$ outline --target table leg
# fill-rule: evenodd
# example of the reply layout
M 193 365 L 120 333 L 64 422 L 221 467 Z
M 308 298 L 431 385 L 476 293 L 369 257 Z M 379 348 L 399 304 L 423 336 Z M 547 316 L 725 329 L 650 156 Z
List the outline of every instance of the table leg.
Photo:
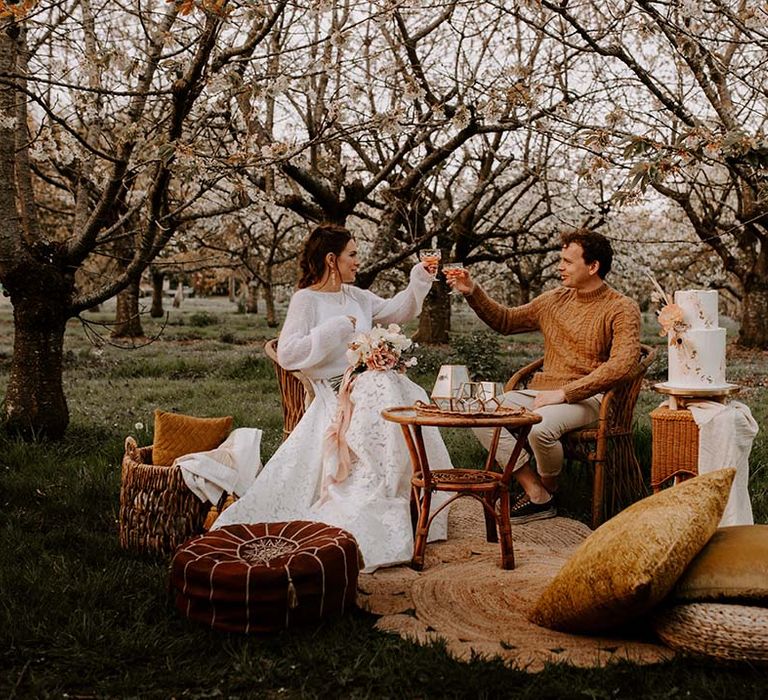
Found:
M 501 569 L 514 569 L 515 567 L 513 542 L 511 530 L 510 515 L 510 497 L 509 490 L 502 485 L 499 486 L 499 520 L 498 525 L 502 558 L 501 565 Z
M 484 512 L 486 531 L 486 538 L 487 542 L 495 543 L 498 542 L 497 525 L 497 519 L 495 516 L 495 499 L 490 495 L 483 497 L 484 504 L 483 512 Z
M 410 510 L 412 532 L 415 534 L 417 528 L 419 513 L 418 490 L 413 484 L 411 487 Z
M 423 569 L 429 522 L 430 509 L 431 505 L 431 491 L 426 489 L 422 489 L 419 512 L 419 517 L 414 538 L 414 550 L 411 564 L 412 568 L 419 571 Z

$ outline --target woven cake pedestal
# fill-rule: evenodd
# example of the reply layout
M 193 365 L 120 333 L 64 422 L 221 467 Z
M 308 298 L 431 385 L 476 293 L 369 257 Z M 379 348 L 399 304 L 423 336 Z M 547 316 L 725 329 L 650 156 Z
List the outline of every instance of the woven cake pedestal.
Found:
M 652 428 L 652 448 L 651 487 L 654 492 L 659 491 L 663 484 L 671 480 L 676 482 L 698 475 L 698 450 L 699 430 L 690 411 L 685 408 L 688 402 L 702 400 L 723 402 L 741 389 L 738 385 L 730 384 L 718 388 L 696 389 L 684 389 L 661 383 L 654 386 L 654 390 L 668 397 L 668 407 L 659 406 L 650 413 Z

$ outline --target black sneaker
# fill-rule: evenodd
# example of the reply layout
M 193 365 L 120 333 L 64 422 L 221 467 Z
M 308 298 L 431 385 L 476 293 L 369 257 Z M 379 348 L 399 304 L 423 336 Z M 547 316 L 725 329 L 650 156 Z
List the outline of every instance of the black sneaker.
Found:
M 557 513 L 554 496 L 547 502 L 540 504 L 536 504 L 531 501 L 527 494 L 523 494 L 511 505 L 510 523 L 514 525 L 555 517 Z

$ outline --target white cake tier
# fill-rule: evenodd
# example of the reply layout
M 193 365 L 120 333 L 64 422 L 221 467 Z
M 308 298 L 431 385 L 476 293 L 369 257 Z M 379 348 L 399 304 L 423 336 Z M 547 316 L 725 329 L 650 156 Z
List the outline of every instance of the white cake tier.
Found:
M 723 387 L 726 383 L 725 374 L 726 330 L 721 328 L 689 330 L 680 335 L 680 342 L 669 346 L 668 355 L 668 385 L 672 387 L 692 389 Z
M 674 292 L 674 302 L 683 309 L 684 319 L 691 329 L 714 329 L 718 327 L 718 292 L 713 290 L 686 290 Z

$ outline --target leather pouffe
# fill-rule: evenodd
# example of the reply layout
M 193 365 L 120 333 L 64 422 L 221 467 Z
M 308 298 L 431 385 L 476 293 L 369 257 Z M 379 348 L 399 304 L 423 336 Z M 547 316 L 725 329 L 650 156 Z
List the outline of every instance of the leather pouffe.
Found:
M 330 616 L 341 614 L 355 605 L 357 584 L 361 562 L 357 542 L 349 532 L 317 522 L 291 521 L 278 523 L 238 524 L 220 528 L 189 540 L 176 551 L 171 564 L 170 584 L 176 595 L 176 606 L 182 614 L 193 620 L 226 632 L 267 633 L 302 624 L 313 623 Z

